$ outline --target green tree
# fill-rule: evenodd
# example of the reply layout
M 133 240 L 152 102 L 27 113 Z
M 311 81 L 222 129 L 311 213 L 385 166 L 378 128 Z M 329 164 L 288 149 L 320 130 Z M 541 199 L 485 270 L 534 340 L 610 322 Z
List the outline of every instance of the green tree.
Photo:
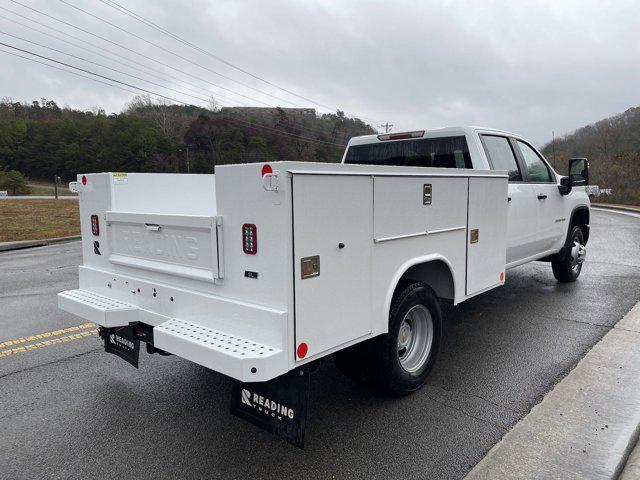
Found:
M 0 190 L 7 190 L 12 195 L 27 195 L 30 191 L 27 177 L 15 170 L 5 170 L 0 172 Z

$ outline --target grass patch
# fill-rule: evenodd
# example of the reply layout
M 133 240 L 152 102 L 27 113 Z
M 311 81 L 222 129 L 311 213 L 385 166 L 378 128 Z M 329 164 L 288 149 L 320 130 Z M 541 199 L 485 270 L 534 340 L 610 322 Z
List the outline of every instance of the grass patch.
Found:
M 24 240 L 36 240 L 76 235 L 80 235 L 78 200 L 33 200 L 21 199 L 19 200 L 0 200 L 0 242 Z
M 50 182 L 38 181 L 29 181 L 28 186 L 29 184 L 30 191 L 29 196 L 53 196 L 55 192 L 55 188 L 54 184 Z M 67 186 L 68 184 L 65 183 L 58 186 L 58 196 L 76 196 L 76 194 L 70 191 Z

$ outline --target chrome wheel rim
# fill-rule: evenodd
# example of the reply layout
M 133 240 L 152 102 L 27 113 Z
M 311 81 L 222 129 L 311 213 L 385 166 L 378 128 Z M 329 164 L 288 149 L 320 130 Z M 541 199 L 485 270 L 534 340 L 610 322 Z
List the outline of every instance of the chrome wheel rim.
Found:
M 405 371 L 410 372 L 415 372 L 422 368 L 428 359 L 432 348 L 433 340 L 433 322 L 432 317 L 428 309 L 422 305 L 415 305 L 407 311 L 398 331 L 397 346 L 398 357 L 400 364 Z
M 586 258 L 586 247 L 580 243 L 579 239 L 574 239 L 573 245 L 571 249 L 571 268 L 575 273 L 579 273 L 581 269 L 582 265 Z

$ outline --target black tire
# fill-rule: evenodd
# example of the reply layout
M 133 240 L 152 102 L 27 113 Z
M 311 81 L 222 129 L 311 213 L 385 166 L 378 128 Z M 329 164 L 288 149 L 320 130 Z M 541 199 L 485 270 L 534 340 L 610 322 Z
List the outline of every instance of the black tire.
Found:
M 438 298 L 430 287 L 420 282 L 408 284 L 394 299 L 391 306 L 389 318 L 389 332 L 375 339 L 377 343 L 371 364 L 376 365 L 377 369 L 377 378 L 381 386 L 388 391 L 400 395 L 405 395 L 417 390 L 423 385 L 435 362 L 441 345 L 443 326 L 443 318 Z M 432 333 L 428 352 L 424 358 L 417 362 L 415 370 L 407 370 L 400 359 L 403 355 L 399 349 L 399 337 L 403 324 L 406 331 L 405 317 L 410 311 L 423 313 L 427 309 L 431 321 Z M 424 351 L 428 349 L 424 348 L 415 351 Z M 415 330 L 412 335 L 416 335 Z
M 577 280 L 581 272 L 582 266 L 582 261 L 578 261 L 574 252 L 574 246 L 576 241 L 580 246 L 584 247 L 584 235 L 580 227 L 574 225 L 571 229 L 568 236 L 566 246 L 566 252 L 563 259 L 561 260 L 552 261 L 552 268 L 554 276 L 559 282 L 564 283 L 573 282 Z

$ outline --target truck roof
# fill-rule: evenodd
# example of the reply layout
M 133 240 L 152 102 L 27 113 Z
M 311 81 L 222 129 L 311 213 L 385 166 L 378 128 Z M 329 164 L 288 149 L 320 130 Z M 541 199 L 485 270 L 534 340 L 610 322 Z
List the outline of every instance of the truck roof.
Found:
M 444 127 L 432 129 L 424 129 L 425 133 L 423 138 L 447 136 L 448 135 L 457 135 L 466 134 L 471 135 L 479 131 L 486 131 L 493 132 L 515 137 L 522 138 L 520 135 L 503 130 L 493 128 L 476 126 L 455 126 L 451 127 Z M 370 135 L 366 135 L 353 137 L 348 141 L 348 146 L 355 145 L 375 143 L 382 142 L 377 136 L 381 134 L 372 134 Z M 396 134 L 401 132 L 392 132 Z

